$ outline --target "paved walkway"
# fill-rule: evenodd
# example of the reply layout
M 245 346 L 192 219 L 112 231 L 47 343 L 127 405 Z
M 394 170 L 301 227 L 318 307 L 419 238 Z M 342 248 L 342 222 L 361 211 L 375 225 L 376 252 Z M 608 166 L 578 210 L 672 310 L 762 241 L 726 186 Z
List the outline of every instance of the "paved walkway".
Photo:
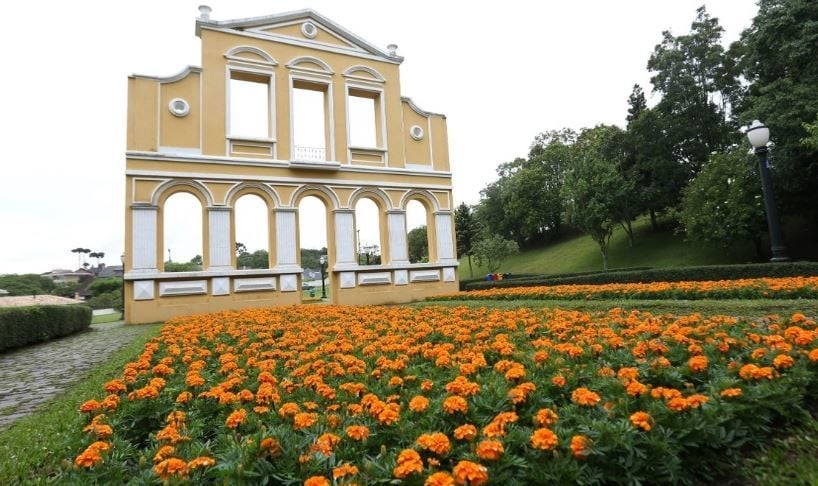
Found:
M 56 340 L 30 346 L 0 354 L 0 429 L 5 428 L 18 419 L 33 412 L 37 407 L 65 390 L 84 376 L 87 370 L 104 361 L 112 354 L 146 332 L 145 326 L 126 326 L 122 322 L 92 325 L 90 330 Z

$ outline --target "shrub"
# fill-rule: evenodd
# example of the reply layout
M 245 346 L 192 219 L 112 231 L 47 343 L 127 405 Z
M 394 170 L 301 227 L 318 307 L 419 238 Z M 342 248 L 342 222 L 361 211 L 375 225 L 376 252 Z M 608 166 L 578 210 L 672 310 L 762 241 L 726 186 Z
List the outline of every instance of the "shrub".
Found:
M 541 286 L 576 284 L 638 283 L 724 280 L 770 277 L 818 276 L 818 262 L 791 262 L 787 263 L 770 263 L 657 268 L 638 270 L 627 270 L 600 272 L 584 275 L 580 275 L 536 278 L 521 280 L 482 281 L 470 283 L 465 286 L 466 291 L 499 287 Z
M 92 313 L 89 307 L 82 305 L 47 305 L 43 306 L 0 308 L 0 351 L 68 335 L 88 328 L 91 322 Z

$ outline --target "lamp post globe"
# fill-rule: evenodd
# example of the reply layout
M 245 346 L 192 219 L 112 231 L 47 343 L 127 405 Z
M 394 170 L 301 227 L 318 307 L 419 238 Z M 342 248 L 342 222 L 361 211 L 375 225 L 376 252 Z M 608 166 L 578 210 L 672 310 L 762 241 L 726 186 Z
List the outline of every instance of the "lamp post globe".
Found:
M 325 281 L 325 273 L 328 257 L 327 259 L 327 255 L 321 255 L 319 259 L 320 265 L 320 269 L 322 289 L 322 300 L 327 298 L 326 292 Z
M 790 260 L 783 242 L 778 214 L 776 207 L 768 160 L 770 133 L 769 128 L 758 120 L 754 120 L 746 131 L 747 139 L 753 147 L 759 162 L 759 171 L 761 180 L 771 246 L 772 257 L 770 262 L 785 262 Z

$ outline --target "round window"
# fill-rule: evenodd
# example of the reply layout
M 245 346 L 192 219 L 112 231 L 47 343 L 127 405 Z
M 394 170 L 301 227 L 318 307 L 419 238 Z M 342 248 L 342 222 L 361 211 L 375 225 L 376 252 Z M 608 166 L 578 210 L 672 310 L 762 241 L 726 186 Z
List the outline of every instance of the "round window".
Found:
M 424 136 L 424 131 L 420 126 L 416 125 L 415 125 L 410 128 L 410 136 L 415 140 L 422 140 Z
M 169 103 L 169 109 L 171 113 L 175 116 L 179 117 L 183 117 L 187 115 L 190 111 L 190 107 L 189 103 L 185 100 L 180 98 L 173 98 Z
M 306 22 L 302 24 L 301 30 L 304 36 L 311 38 L 315 38 L 318 32 L 316 25 L 310 22 Z

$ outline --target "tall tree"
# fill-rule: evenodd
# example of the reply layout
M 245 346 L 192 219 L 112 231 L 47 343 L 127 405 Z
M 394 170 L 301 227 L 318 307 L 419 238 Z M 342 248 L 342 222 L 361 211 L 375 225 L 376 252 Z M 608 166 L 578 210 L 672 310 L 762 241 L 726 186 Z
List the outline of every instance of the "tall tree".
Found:
M 632 91 L 628 99 L 628 106 L 629 104 L 628 113 L 626 119 L 628 126 L 642 114 L 647 108 L 646 98 L 642 87 L 638 84 L 634 84 Z
M 456 208 L 455 215 L 455 226 L 456 232 L 457 252 L 460 257 L 466 256 L 469 264 L 470 278 L 474 278 L 472 262 L 473 246 L 477 239 L 480 232 L 480 227 L 478 222 L 474 215 L 471 207 L 464 202 Z
M 489 272 L 493 274 L 497 272 L 505 259 L 519 251 L 519 248 L 516 242 L 505 239 L 498 235 L 489 235 L 484 237 L 474 245 L 474 251 L 478 264 L 482 266 L 485 263 Z
M 407 236 L 407 241 L 409 261 L 413 263 L 427 262 L 429 257 L 428 252 L 428 244 L 427 229 L 425 225 L 412 229 Z
M 608 252 L 613 229 L 620 221 L 618 202 L 627 197 L 628 185 L 618 170 L 616 162 L 609 160 L 610 155 L 608 146 L 621 130 L 616 127 L 600 125 L 592 129 L 584 130 L 574 146 L 575 156 L 570 167 L 565 176 L 563 192 L 571 207 L 572 223 L 585 232 L 598 244 L 602 257 L 603 269 L 608 270 Z
M 752 156 L 748 156 L 742 149 L 724 154 L 714 154 L 697 176 L 685 189 L 680 212 L 680 222 L 688 238 L 694 241 L 725 247 L 744 241 L 752 241 L 760 258 L 761 250 L 761 237 L 765 231 L 765 216 L 756 164 Z
M 818 110 L 818 58 L 815 51 L 818 44 L 818 3 L 813 0 L 760 0 L 758 13 L 751 26 L 731 49 L 739 59 L 738 65 L 749 84 L 740 115 L 740 121 L 746 125 L 757 118 L 769 126 L 775 147 L 770 153 L 774 163 L 774 179 L 777 197 L 785 214 L 801 213 L 818 225 L 818 170 L 818 146 L 800 143 L 808 134 L 804 124 L 815 121 Z
M 737 83 L 733 72 L 724 70 L 726 56 L 721 43 L 722 28 L 717 19 L 709 16 L 704 7 L 699 7 L 688 35 L 673 36 L 669 31 L 663 32 L 662 42 L 656 46 L 647 64 L 648 69 L 655 73 L 651 79 L 654 91 L 662 95 L 656 109 L 664 124 L 667 136 L 672 145 L 675 161 L 686 166 L 690 179 L 696 174 L 712 152 L 721 151 L 735 139 L 735 126 L 729 120 L 730 108 L 727 94 Z

